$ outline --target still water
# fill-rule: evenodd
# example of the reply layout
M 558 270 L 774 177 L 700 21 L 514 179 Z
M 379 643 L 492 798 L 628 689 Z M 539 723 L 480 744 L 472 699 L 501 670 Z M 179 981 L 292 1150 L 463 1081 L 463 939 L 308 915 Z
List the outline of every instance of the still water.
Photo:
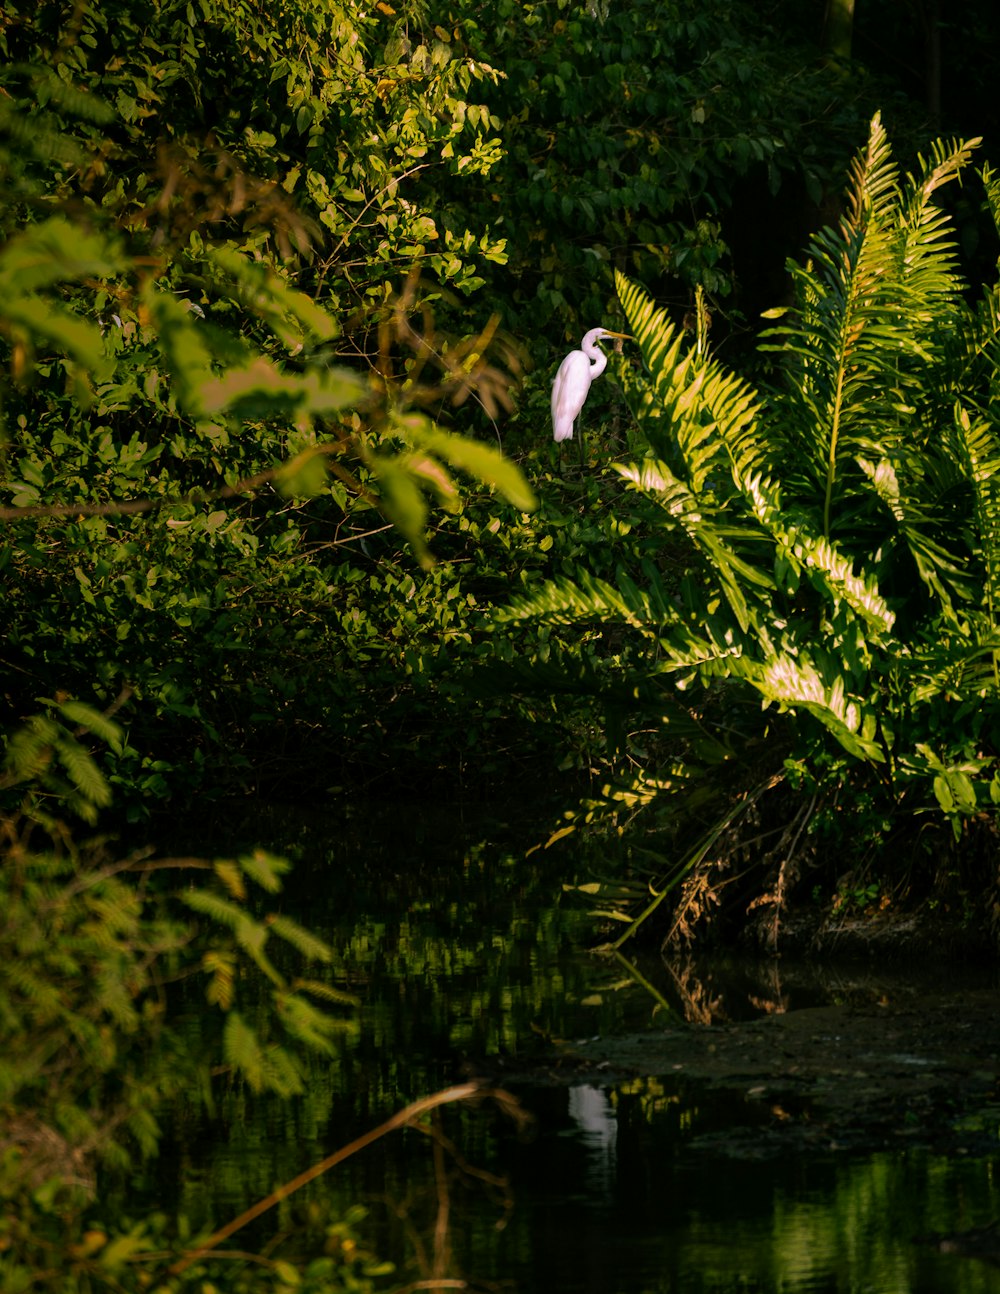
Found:
M 682 980 L 652 957 L 631 969 L 585 952 L 593 931 L 586 913 L 562 893 L 573 855 L 536 853 L 526 862 L 524 823 L 436 821 L 400 804 L 374 833 L 370 822 L 264 815 L 225 841 L 230 852 L 258 843 L 295 859 L 285 908 L 337 947 L 346 986 L 361 999 L 359 1011 L 347 1014 L 338 1057 L 313 1065 L 307 1094 L 291 1107 L 233 1092 L 223 1098 L 213 1122 L 177 1110 L 172 1138 L 155 1171 L 157 1193 L 196 1226 L 221 1224 L 411 1101 L 487 1068 L 517 1099 L 528 1121 L 520 1127 L 492 1102 L 443 1109 L 436 1140 L 415 1129 L 392 1133 L 321 1178 L 258 1222 L 257 1241 L 317 1210 L 328 1217 L 364 1203 L 366 1244 L 396 1265 L 384 1288 L 457 1288 L 525 1294 L 726 1294 L 737 1291 L 1000 1294 L 1000 1267 L 983 1257 L 943 1252 L 926 1237 L 987 1227 L 1000 1217 L 1000 1179 L 995 1158 L 946 1159 L 922 1150 L 868 1154 L 756 1154 L 745 1130 L 769 1116 L 762 1104 L 676 1078 L 548 1085 L 524 1078 L 559 1042 L 647 1030 L 723 1009 L 730 1019 L 824 1002 L 858 987 L 833 977 L 785 975 L 780 965 L 723 967 Z

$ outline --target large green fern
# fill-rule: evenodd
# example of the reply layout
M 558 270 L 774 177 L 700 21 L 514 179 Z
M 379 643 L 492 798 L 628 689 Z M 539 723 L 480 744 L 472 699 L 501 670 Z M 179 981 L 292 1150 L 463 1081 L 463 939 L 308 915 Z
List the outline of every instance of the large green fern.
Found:
M 806 264 L 790 266 L 797 293 L 795 309 L 768 312 L 783 319 L 774 331 L 789 380 L 777 399 L 774 432 L 786 439 L 782 466 L 805 504 L 816 511 L 824 536 L 844 539 L 877 555 L 887 526 L 908 549 L 919 575 L 935 595 L 946 599 L 959 576 L 941 506 L 941 487 L 951 474 L 941 439 L 942 399 L 957 368 L 952 348 L 954 337 L 966 335 L 967 315 L 948 216 L 934 200 L 940 188 L 958 177 L 979 141 L 937 143 L 913 175 L 900 180 L 880 118 L 875 116 L 868 144 L 853 165 L 843 220 L 837 230 L 825 229 L 812 239 Z
M 979 310 L 966 304 L 950 223 L 936 196 L 965 169 L 976 142 L 937 143 L 911 176 L 899 176 L 879 117 L 853 167 L 840 226 L 815 235 L 806 264 L 791 267 L 797 302 L 768 337 L 783 375 L 776 390 L 758 394 L 688 339 L 643 290 L 620 274 L 615 278 L 627 325 L 642 351 L 643 375 L 624 370 L 623 384 L 635 417 L 631 459 L 615 468 L 642 503 L 676 574 L 669 587 L 651 552 L 642 573 L 620 570 L 614 584 L 580 571 L 516 600 L 510 616 L 610 622 L 656 646 L 643 677 L 671 695 L 673 705 L 659 707 L 664 750 L 676 772 L 657 781 L 655 768 L 644 768 L 644 785 L 660 787 L 643 804 L 691 802 L 697 774 L 688 743 L 694 721 L 707 728 L 717 707 L 727 735 L 715 748 L 724 766 L 747 760 L 746 772 L 706 765 L 729 837 L 733 804 L 779 784 L 781 764 L 833 796 L 853 777 L 885 817 L 907 806 L 942 809 L 956 833 L 1000 802 L 993 720 L 1000 717 L 1000 381 L 1000 296 L 991 288 Z M 743 753 L 733 722 L 733 699 L 748 698 L 787 717 L 767 727 L 742 721 Z M 687 862 L 663 873 L 655 892 L 692 881 Z M 1000 182 L 986 172 L 988 199 L 1000 223 Z

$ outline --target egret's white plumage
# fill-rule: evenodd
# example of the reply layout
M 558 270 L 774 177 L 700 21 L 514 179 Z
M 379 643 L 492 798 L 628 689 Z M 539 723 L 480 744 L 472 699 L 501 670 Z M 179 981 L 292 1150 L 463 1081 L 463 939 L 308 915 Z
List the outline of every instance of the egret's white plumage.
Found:
M 596 344 L 598 340 L 608 337 L 620 338 L 626 335 L 598 327 L 588 331 L 582 341 L 580 349 L 572 351 L 562 362 L 554 380 L 551 401 L 551 407 L 554 441 L 559 442 L 573 438 L 575 422 L 587 398 L 592 381 L 603 373 L 607 364 L 607 357 Z

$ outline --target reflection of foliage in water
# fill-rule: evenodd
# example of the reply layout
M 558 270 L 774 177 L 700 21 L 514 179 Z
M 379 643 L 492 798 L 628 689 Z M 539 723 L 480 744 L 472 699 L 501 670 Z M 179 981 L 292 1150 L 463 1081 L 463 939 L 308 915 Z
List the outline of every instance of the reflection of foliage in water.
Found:
M 997 1278 L 977 1262 L 938 1252 L 921 1238 L 937 1230 L 976 1225 L 998 1214 L 1000 1195 L 988 1163 L 959 1163 L 916 1152 L 903 1156 L 880 1154 L 861 1161 L 838 1161 L 821 1166 L 802 1164 L 783 1175 L 785 1179 L 772 1196 L 765 1196 L 764 1211 L 770 1214 L 770 1225 L 763 1225 L 760 1211 L 744 1208 L 738 1218 L 703 1206 L 694 1209 L 686 1233 L 664 1269 L 664 1288 L 680 1273 L 700 1272 L 700 1279 L 684 1287 L 694 1291 L 739 1288 L 863 1290 L 870 1287 L 904 1292 L 922 1289 L 947 1289 L 959 1294 L 976 1294 L 998 1288 Z
M 721 1293 L 742 1279 L 753 1287 L 804 1290 L 822 1282 L 850 1294 L 885 1275 L 885 1288 L 916 1290 L 917 1272 L 942 1270 L 941 1288 L 978 1294 L 980 1268 L 911 1244 L 913 1235 L 983 1224 L 1000 1206 L 986 1165 L 938 1162 L 926 1155 L 751 1161 L 718 1154 L 718 1133 L 751 1116 L 739 1099 L 676 1078 L 627 1082 L 608 1093 L 615 1145 L 597 1174 L 564 1090 L 528 1090 L 521 1095 L 537 1119 L 535 1142 L 523 1143 L 489 1109 L 448 1109 L 441 1125 L 466 1164 L 510 1180 L 514 1207 L 507 1209 L 501 1184 L 485 1181 L 448 1157 L 436 1174 L 433 1147 L 413 1129 L 380 1143 L 287 1201 L 243 1240 L 248 1247 L 301 1223 L 316 1250 L 329 1242 L 329 1223 L 351 1216 L 344 1239 L 397 1264 L 383 1279 L 395 1287 L 430 1271 L 436 1210 L 444 1189 L 449 1200 L 450 1277 L 516 1281 L 519 1292 L 557 1280 L 566 1294 L 593 1288 Z M 177 1110 L 170 1143 L 146 1177 L 146 1191 L 190 1216 L 194 1226 L 223 1222 L 405 1103 L 411 1096 L 456 1077 L 464 1055 L 524 1058 L 542 1029 L 561 1038 L 622 1030 L 623 996 L 593 991 L 608 967 L 573 952 L 578 910 L 548 906 L 555 867 L 551 854 L 524 859 L 478 842 L 489 833 L 481 823 L 449 832 L 410 814 L 404 830 L 339 831 L 329 820 L 311 836 L 296 834 L 298 862 L 285 897 L 287 914 L 305 920 L 335 948 L 338 969 L 364 1003 L 361 1031 L 339 1039 L 336 1057 L 309 1068 L 304 1096 L 282 1103 L 230 1087 L 219 1099 L 212 1125 L 186 1107 Z M 252 825 L 254 837 L 277 849 L 287 845 L 287 828 Z M 716 1154 L 696 1149 L 704 1134 L 716 1135 Z M 164 1183 L 173 1180 L 174 1201 L 164 1198 Z
M 330 944 L 348 985 L 361 1001 L 360 1027 L 338 1039 L 336 1057 L 310 1067 L 305 1092 L 292 1106 L 233 1089 L 221 1096 L 211 1133 L 203 1115 L 185 1108 L 177 1111 L 170 1150 L 183 1179 L 178 1201 L 184 1212 L 199 1219 L 218 1209 L 236 1211 L 358 1131 L 375 1124 L 410 1098 L 460 1078 L 466 1062 L 522 1056 L 548 1046 L 548 1039 L 609 1030 L 620 1016 L 621 1004 L 615 996 L 594 997 L 594 983 L 606 976 L 603 966 L 581 953 L 574 935 L 586 932 L 586 913 L 551 903 L 556 865 L 549 855 L 527 861 L 473 839 L 468 845 L 454 823 L 434 834 L 428 819 L 419 830 L 411 814 L 408 833 L 368 827 L 355 841 L 351 825 L 326 823 L 304 838 L 297 826 L 273 819 L 253 823 L 254 834 L 287 851 L 290 831 L 298 858 L 285 898 L 287 911 L 305 921 Z M 395 1171 L 376 1147 L 368 1159 L 373 1189 Z M 464 1116 L 463 1153 L 477 1163 L 477 1119 Z
M 119 859 L 101 838 L 76 845 L 67 826 L 52 816 L 54 806 L 91 820 L 108 795 L 107 783 L 78 737 L 91 730 L 119 742 L 121 733 L 111 719 L 78 704 L 55 701 L 8 744 L 0 774 L 0 789 L 21 795 L 21 811 L 0 816 L 0 1249 L 3 1288 L 71 1291 L 126 1286 L 127 1279 L 167 1266 L 172 1251 L 189 1243 L 191 1232 L 154 1211 L 164 1200 L 152 1191 L 135 1221 L 135 1163 L 156 1156 L 172 1106 L 210 1111 L 218 1084 L 289 1100 L 303 1089 L 302 1053 L 331 1055 L 344 1019 L 329 1007 L 353 1004 L 326 976 L 334 957 L 324 942 L 276 908 L 287 862 L 260 850 L 232 859 L 155 856 L 151 847 Z M 350 1271 L 367 1288 L 367 1267 L 349 1260 L 321 1264 L 323 1279 Z M 183 983 L 199 1029 L 186 1031 L 175 989 Z M 229 1285 L 233 1294 L 260 1288 L 253 1264 Z M 207 1287 L 207 1268 L 190 1265 L 189 1277 Z M 74 785 L 60 782 L 65 768 Z
M 542 1144 L 521 1153 L 514 1179 L 517 1205 L 506 1244 L 504 1275 L 520 1272 L 527 1288 L 548 1278 L 569 1294 L 595 1289 L 723 1294 L 744 1290 L 857 1294 L 874 1288 L 908 1294 L 929 1289 L 981 1294 L 1000 1289 L 1000 1281 L 979 1263 L 940 1252 L 920 1238 L 981 1226 L 1000 1214 L 1000 1196 L 991 1161 L 951 1160 L 920 1150 L 860 1158 L 844 1155 L 737 1158 L 724 1152 L 691 1153 L 700 1134 L 738 1118 L 739 1098 L 653 1078 L 616 1088 L 617 1172 L 608 1194 L 594 1199 L 581 1191 L 587 1169 L 580 1142 L 566 1136 L 565 1097 L 551 1092 L 541 1101 L 546 1125 Z
M 876 1276 L 888 1289 L 915 1290 L 918 1273 L 941 1269 L 943 1287 L 969 1294 L 985 1291 L 979 1264 L 964 1264 L 910 1242 L 918 1234 L 983 1224 L 1000 1206 L 986 1165 L 940 1161 L 922 1153 L 854 1159 L 743 1161 L 691 1152 L 696 1139 L 755 1117 L 738 1098 L 665 1077 L 622 1084 L 609 1093 L 617 1129 L 614 1160 L 598 1197 L 585 1197 L 589 1152 L 571 1117 L 565 1090 L 527 1090 L 521 1096 L 537 1117 L 536 1141 L 522 1144 L 492 1113 L 449 1109 L 442 1125 L 467 1163 L 510 1178 L 514 1209 L 507 1213 L 500 1191 L 448 1164 L 453 1276 L 515 1280 L 526 1291 L 554 1278 L 570 1294 L 603 1279 L 607 1289 L 719 1292 L 749 1279 L 760 1288 L 807 1289 L 827 1279 L 837 1291 L 860 1291 Z M 203 1124 L 181 1121 L 172 1154 L 181 1170 L 180 1203 L 191 1216 L 228 1216 L 423 1091 L 456 1078 L 465 1056 L 525 1058 L 538 1043 L 537 1027 L 557 1038 L 621 1031 L 625 1008 L 622 994 L 593 992 L 608 977 L 608 966 L 573 952 L 579 910 L 549 906 L 556 866 L 550 854 L 524 859 L 478 842 L 490 833 L 480 822 L 459 830 L 403 813 L 377 833 L 326 828 L 301 836 L 288 903 L 332 944 L 364 1008 L 361 1031 L 342 1040 L 335 1063 L 312 1066 L 305 1095 L 290 1106 L 230 1092 L 220 1104 L 224 1137 L 206 1148 Z M 278 1223 L 307 1219 L 315 1228 L 362 1200 L 369 1209 L 363 1230 L 370 1250 L 397 1261 L 394 1283 L 427 1274 L 417 1258 L 431 1243 L 438 1189 L 430 1145 L 412 1130 L 377 1146 L 283 1206 Z

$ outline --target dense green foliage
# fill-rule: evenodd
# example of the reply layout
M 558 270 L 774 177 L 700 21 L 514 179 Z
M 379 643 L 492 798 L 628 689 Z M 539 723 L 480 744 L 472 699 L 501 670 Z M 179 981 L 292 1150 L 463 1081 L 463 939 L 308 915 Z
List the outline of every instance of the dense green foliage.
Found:
M 115 756 L 114 780 L 134 803 L 166 793 L 172 774 L 200 786 L 206 763 L 230 768 L 248 753 L 295 742 L 294 723 L 331 721 L 330 746 L 375 720 L 372 707 L 414 669 L 412 638 L 425 639 L 411 607 L 420 570 L 381 538 L 384 517 L 397 525 L 423 561 L 427 495 L 452 512 L 460 506 L 453 469 L 477 476 L 525 510 L 535 502 L 522 477 L 493 447 L 437 429 L 423 410 L 474 397 L 493 414 L 508 401 L 509 376 L 486 357 L 496 326 L 451 342 L 414 322 L 415 284 L 391 300 L 400 261 L 360 218 L 372 203 L 350 195 L 359 215 L 336 235 L 346 258 L 356 231 L 376 281 L 323 254 L 325 208 L 308 217 L 293 207 L 287 173 L 276 180 L 271 150 L 266 178 L 250 170 L 272 146 L 245 122 L 198 137 L 202 72 L 238 77 L 293 36 L 307 42 L 299 67 L 281 74 L 284 102 L 268 106 L 315 185 L 347 175 L 329 131 L 308 134 L 320 108 L 299 84 L 310 58 L 341 45 L 355 74 L 367 69 L 352 10 L 300 12 L 292 32 L 279 31 L 226 4 L 203 9 L 201 26 L 183 6 L 153 6 L 137 27 L 133 6 L 83 8 L 80 31 L 64 31 L 51 68 L 14 63 L 6 106 L 9 175 L 18 191 L 3 213 L 11 235 L 2 251 L 3 320 L 14 384 L 5 396 L 8 606 L 5 691 L 15 712 L 30 713 L 32 697 L 59 689 L 109 706 L 132 697 L 130 740 Z M 425 104 L 419 122 L 405 106 L 365 163 L 395 206 L 383 221 L 411 251 L 414 228 L 401 229 L 393 176 L 441 112 L 454 115 L 437 144 L 448 156 L 468 123 L 468 150 L 452 160 L 457 173 L 478 174 L 481 134 L 447 96 L 452 80 L 474 82 L 485 70 L 415 52 Z M 348 368 L 337 356 L 338 314 L 368 304 L 359 327 L 375 339 L 367 368 Z M 11 20 L 5 32 L 11 58 L 41 55 L 25 41 L 61 37 L 58 29 Z M 391 657 L 374 689 L 358 681 L 369 657 Z M 439 279 L 468 290 L 462 261 L 452 254 Z M 387 624 L 366 605 L 374 585 L 390 615 Z M 342 559 L 371 538 L 376 550 L 359 564 Z M 326 281 L 357 284 L 356 295 L 332 294 Z M 328 74 L 321 95 L 335 100 L 337 87 Z M 382 120 L 381 97 L 373 92 L 371 111 Z M 55 165 L 55 185 L 38 173 Z
M 278 895 L 288 863 L 260 850 L 237 859 L 162 858 L 146 847 L 120 860 L 100 840 L 78 848 L 54 812 L 92 814 L 109 800 L 108 785 L 79 737 L 96 735 L 120 747 L 123 734 L 109 718 L 70 700 L 52 708 L 11 739 L 0 787 L 22 791 L 25 812 L 0 819 L 0 1025 L 4 1042 L 0 1071 L 0 1246 L 5 1290 L 35 1285 L 57 1251 L 69 1264 L 53 1270 L 54 1288 L 87 1288 L 120 1278 L 138 1258 L 174 1242 L 155 1219 L 133 1227 L 97 1228 L 86 1218 L 98 1175 L 120 1176 L 159 1147 L 162 1115 L 174 1101 L 211 1108 L 221 1075 L 255 1093 L 268 1092 L 286 1098 L 304 1091 L 304 1057 L 311 1052 L 331 1057 L 335 1034 L 352 1027 L 356 999 L 337 985 L 344 975 L 329 946 L 282 911 L 267 911 L 260 897 Z M 181 988 L 195 976 L 205 984 L 192 1025 L 190 991 Z
M 31 715 L 36 697 L 64 692 L 100 707 L 123 705 L 129 740 L 107 757 L 119 808 L 135 818 L 168 794 L 226 788 L 238 780 L 290 785 L 308 768 L 312 790 L 380 779 L 387 745 L 406 754 L 416 776 L 474 768 L 490 779 L 509 767 L 511 751 L 586 767 L 616 737 L 615 698 L 553 703 L 468 693 L 480 663 L 548 650 L 553 631 L 500 625 L 490 613 L 518 579 L 614 570 L 614 544 L 642 549 L 614 480 L 553 481 L 541 458 L 550 355 L 613 306 L 615 264 L 687 310 L 699 291 L 718 327 L 759 296 L 758 263 L 790 251 L 763 235 L 780 199 L 796 230 L 825 197 L 885 84 L 859 68 L 848 81 L 819 57 L 807 23 L 722 2 L 695 13 L 682 4 L 501 6 L 294 4 L 266 17 L 251 3 L 82 4 L 71 19 L 57 2 L 2 8 L 3 319 L 11 382 L 3 395 L 7 602 L 3 692 L 13 715 Z M 501 416 L 518 402 L 502 437 L 547 497 L 531 517 L 536 492 L 495 453 Z M 592 421 L 621 422 L 608 380 L 591 397 Z M 462 495 L 455 469 L 500 490 Z M 570 633 L 584 664 L 608 645 Z M 478 437 L 445 439 L 426 415 Z M 742 259 L 728 244 L 756 233 L 758 244 Z M 912 128 L 916 115 L 893 102 L 893 114 Z M 441 565 L 429 569 L 428 524 Z M 792 59 L 799 73 L 788 81 L 775 71 Z
M 830 165 L 851 150 L 870 88 L 860 82 L 847 91 L 810 52 L 804 36 L 797 32 L 789 49 L 788 32 L 757 7 L 726 3 L 704 7 L 640 0 L 630 5 L 592 4 L 527 5 L 500 3 L 496 18 L 465 25 L 471 41 L 503 69 L 504 78 L 486 92 L 504 129 L 498 180 L 509 247 L 508 282 L 517 314 L 550 326 L 552 336 L 570 339 L 601 318 L 611 294 L 613 268 L 622 268 L 686 307 L 694 285 L 701 285 L 724 310 L 739 283 L 727 239 L 734 186 L 752 171 L 763 179 L 762 192 L 776 194 L 792 175 L 816 202 L 831 181 Z M 829 117 L 824 134 L 810 136 L 802 127 L 803 116 L 820 111 Z M 777 70 L 798 60 L 801 72 L 791 85 Z
M 916 160 L 922 113 L 878 76 L 827 57 L 791 6 L 556 0 L 554 4 L 235 0 L 0 0 L 0 575 L 4 579 L 0 1058 L 4 1246 L 23 1285 L 36 1285 L 54 1246 L 82 1291 L 117 1277 L 129 1255 L 175 1241 L 150 1221 L 121 1243 L 81 1231 L 93 1178 L 157 1147 L 162 1105 L 181 1091 L 209 1100 L 219 1079 L 289 1099 L 302 1086 L 302 1054 L 325 1054 L 346 1013 L 331 949 L 268 905 L 284 868 L 268 854 L 205 864 L 79 842 L 79 830 L 250 788 L 308 799 L 373 788 L 560 784 L 560 809 L 588 782 L 610 789 L 554 834 L 567 836 L 585 819 L 656 827 L 651 876 L 616 878 L 614 915 L 637 926 L 671 894 L 674 932 L 689 931 L 735 862 L 752 877 L 728 895 L 776 914 L 804 859 L 832 852 L 868 864 L 897 828 L 973 853 L 995 826 L 1000 575 L 997 285 L 974 292 L 959 274 L 959 245 L 987 264 L 971 183 L 953 198 L 974 144 L 933 144 Z M 556 458 L 547 429 L 548 376 L 567 339 L 622 312 L 640 348 L 615 357 L 588 403 L 580 468 Z M 878 117 L 841 206 L 831 188 L 881 98 L 914 167 L 900 176 Z M 757 308 L 790 293 L 746 381 L 724 365 Z M 326 1258 L 306 1279 L 368 1289 L 374 1263 Z M 819 226 L 805 262 L 775 275 L 806 225 Z M 268 984 L 253 1020 L 240 998 L 244 974 Z M 195 1011 L 176 984 L 201 976 L 208 992 Z M 997 223 L 1000 183 L 985 168 L 986 206 Z

